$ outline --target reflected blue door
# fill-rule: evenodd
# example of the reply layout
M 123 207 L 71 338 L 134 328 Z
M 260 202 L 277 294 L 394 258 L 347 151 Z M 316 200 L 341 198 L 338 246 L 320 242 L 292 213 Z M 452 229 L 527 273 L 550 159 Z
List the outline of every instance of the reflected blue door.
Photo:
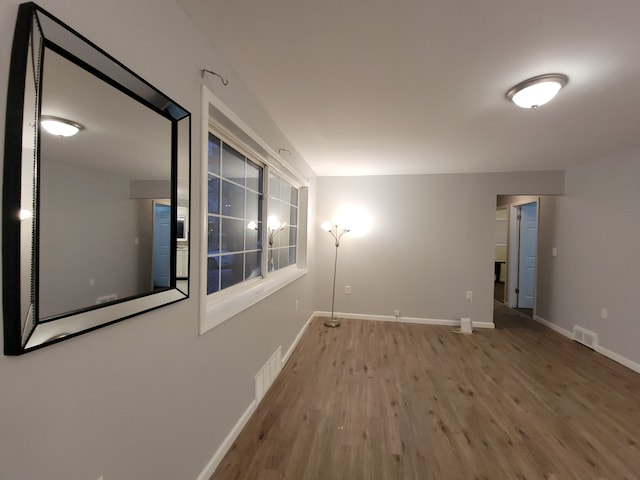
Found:
M 170 271 L 171 219 L 171 207 L 168 205 L 158 204 L 154 204 L 153 252 L 153 284 L 154 288 L 170 287 Z

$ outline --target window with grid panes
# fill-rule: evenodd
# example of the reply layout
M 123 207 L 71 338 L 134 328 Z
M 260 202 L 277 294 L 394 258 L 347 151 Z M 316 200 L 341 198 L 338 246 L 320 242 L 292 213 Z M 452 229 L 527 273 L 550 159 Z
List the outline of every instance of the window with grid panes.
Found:
M 275 271 L 296 263 L 298 223 L 298 190 L 277 174 L 269 173 L 268 206 L 267 231 L 268 235 L 268 271 Z
M 267 272 L 273 272 L 297 263 L 298 219 L 298 189 L 277 173 L 270 172 L 266 175 L 267 168 L 250 159 L 213 134 L 209 132 L 208 147 L 207 260 L 207 294 L 211 294 L 253 278 L 265 275 L 264 266 Z M 262 217 L 263 201 L 267 202 L 267 217 L 266 226 Z M 269 196 L 265 199 L 263 193 L 265 178 L 268 178 Z M 263 228 L 266 228 L 266 246 L 262 244 Z M 263 254 L 267 259 L 263 265 Z
M 211 294 L 242 282 L 262 275 L 262 235 L 263 167 L 231 147 L 210 132 L 208 143 L 208 199 L 207 218 L 208 222 L 207 255 L 207 294 Z

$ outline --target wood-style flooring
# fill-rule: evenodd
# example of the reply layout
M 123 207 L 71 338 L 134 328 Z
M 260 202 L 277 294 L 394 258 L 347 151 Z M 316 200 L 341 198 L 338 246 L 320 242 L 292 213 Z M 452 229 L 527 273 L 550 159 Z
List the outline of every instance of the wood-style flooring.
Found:
M 452 328 L 388 322 L 345 320 L 339 328 L 327 329 L 319 318 L 313 321 L 283 370 L 211 479 L 301 480 L 552 479 L 640 479 L 640 375 L 496 303 L 496 330 L 479 330 L 469 336 L 453 333 Z

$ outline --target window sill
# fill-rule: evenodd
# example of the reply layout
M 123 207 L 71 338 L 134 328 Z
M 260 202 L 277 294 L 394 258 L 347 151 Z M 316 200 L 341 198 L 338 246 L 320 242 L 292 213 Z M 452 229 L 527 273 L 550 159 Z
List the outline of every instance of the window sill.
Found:
M 293 267 L 269 274 L 266 279 L 262 278 L 249 282 L 236 289 L 232 288 L 228 291 L 219 292 L 206 297 L 200 324 L 200 336 L 253 305 L 307 274 L 307 269 Z

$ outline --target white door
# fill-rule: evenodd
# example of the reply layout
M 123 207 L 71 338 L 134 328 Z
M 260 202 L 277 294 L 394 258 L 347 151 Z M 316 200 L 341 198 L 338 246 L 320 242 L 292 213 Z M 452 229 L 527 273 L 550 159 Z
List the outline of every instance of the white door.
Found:
M 537 240 L 537 203 L 531 203 L 520 206 L 520 232 L 518 286 L 518 308 L 534 308 L 535 297 L 536 262 Z

